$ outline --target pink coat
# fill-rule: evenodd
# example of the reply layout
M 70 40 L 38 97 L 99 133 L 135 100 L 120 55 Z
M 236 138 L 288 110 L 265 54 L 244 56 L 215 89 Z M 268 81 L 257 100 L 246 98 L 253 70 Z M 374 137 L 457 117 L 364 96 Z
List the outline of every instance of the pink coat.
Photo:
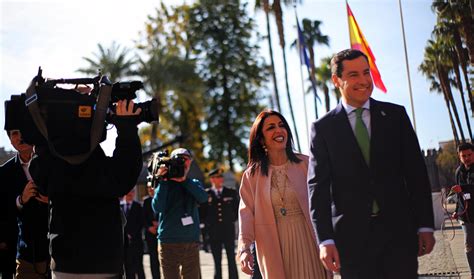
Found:
M 256 241 L 258 262 L 263 278 L 280 279 L 285 279 L 283 262 L 274 213 L 271 200 L 270 192 L 272 172 L 270 168 L 267 176 L 262 175 L 258 169 L 252 177 L 248 168 L 243 174 L 240 188 L 239 225 L 239 249 L 246 248 L 254 241 Z M 296 193 L 307 224 L 313 232 L 311 220 L 309 214 L 309 202 L 307 180 L 308 156 L 296 154 L 302 160 L 299 164 L 291 163 L 288 167 L 288 173 L 289 185 Z M 308 245 L 315 245 L 318 250 L 315 232 L 312 243 L 308 243 Z

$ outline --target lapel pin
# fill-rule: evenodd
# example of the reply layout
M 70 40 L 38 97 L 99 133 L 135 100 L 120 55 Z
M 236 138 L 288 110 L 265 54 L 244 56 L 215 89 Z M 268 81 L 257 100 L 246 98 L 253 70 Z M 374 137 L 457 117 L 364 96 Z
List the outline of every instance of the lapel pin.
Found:
M 382 116 L 386 116 L 386 113 L 383 111 L 381 111 Z

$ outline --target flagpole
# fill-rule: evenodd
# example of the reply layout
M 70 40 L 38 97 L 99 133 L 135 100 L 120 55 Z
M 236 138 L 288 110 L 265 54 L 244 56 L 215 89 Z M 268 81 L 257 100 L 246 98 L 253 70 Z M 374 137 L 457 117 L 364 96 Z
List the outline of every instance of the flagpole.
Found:
M 413 98 L 411 81 L 410 74 L 408 57 L 407 50 L 405 33 L 404 26 L 404 22 L 403 17 L 401 0 L 399 0 L 399 6 L 401 25 L 402 33 L 404 48 L 406 66 L 409 91 L 409 95 L 410 99 L 412 116 L 413 120 L 413 124 L 415 133 L 416 133 L 416 122 L 415 115 Z
M 306 139 L 309 140 L 309 130 L 308 126 L 309 122 L 308 121 L 307 110 L 305 94 L 304 83 L 303 72 L 301 66 L 302 68 L 301 62 L 299 66 L 300 71 L 301 85 L 302 89 L 303 103 L 304 108 L 305 124 L 306 135 Z M 299 38 L 296 40 L 297 42 L 297 47 L 300 58 L 300 63 L 301 61 L 301 53 L 300 48 L 301 50 L 300 42 Z M 298 24 L 299 24 L 297 14 L 296 7 L 296 3 L 294 6 L 295 16 L 297 23 Z M 299 36 L 299 34 L 298 33 L 298 38 Z

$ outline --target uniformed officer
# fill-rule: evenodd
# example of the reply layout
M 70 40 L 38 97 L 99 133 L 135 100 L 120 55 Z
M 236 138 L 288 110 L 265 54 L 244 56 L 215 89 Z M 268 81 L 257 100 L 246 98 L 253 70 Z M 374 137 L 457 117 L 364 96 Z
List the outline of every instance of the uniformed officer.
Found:
M 223 187 L 224 178 L 222 169 L 215 169 L 209 172 L 210 181 L 213 186 L 206 190 L 209 196 L 207 204 L 202 204 L 206 206 L 206 215 L 205 220 L 209 235 L 209 240 L 215 265 L 215 279 L 222 279 L 222 273 L 221 262 L 222 254 L 222 245 L 225 248 L 228 262 L 229 274 L 229 279 L 233 279 L 238 278 L 235 256 L 235 227 L 234 223 L 238 217 L 238 196 L 237 191 L 229 188 Z

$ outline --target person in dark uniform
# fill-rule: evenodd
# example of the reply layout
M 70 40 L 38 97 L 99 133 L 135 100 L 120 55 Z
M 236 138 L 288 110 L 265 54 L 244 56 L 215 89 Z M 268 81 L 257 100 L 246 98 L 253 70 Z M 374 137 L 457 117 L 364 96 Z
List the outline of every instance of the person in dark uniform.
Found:
M 147 187 L 148 195 L 144 198 L 143 203 L 144 222 L 145 232 L 145 238 L 147 245 L 149 255 L 150 263 L 151 274 L 153 279 L 160 279 L 160 265 L 158 257 L 157 246 L 158 242 L 157 237 L 158 221 L 158 217 L 153 211 L 151 203 L 155 192 L 153 187 Z
M 239 204 L 237 191 L 223 187 L 224 178 L 222 169 L 213 169 L 209 174 L 212 187 L 206 190 L 209 196 L 207 204 L 203 204 L 206 208 L 206 215 L 205 220 L 208 231 L 210 244 L 215 266 L 215 274 L 214 278 L 218 279 L 222 278 L 222 270 L 221 266 L 222 252 L 222 245 L 225 248 L 228 262 L 229 274 L 229 279 L 233 279 L 238 278 L 235 256 L 235 228 L 234 223 L 238 217 L 238 206 Z
M 124 196 L 121 206 L 127 220 L 124 231 L 125 239 L 125 263 L 126 279 L 135 279 L 137 275 L 139 279 L 145 279 L 143 264 L 143 241 L 142 236 L 143 224 L 144 224 L 142 207 L 138 201 L 134 201 L 135 193 L 135 189 L 132 189 L 128 194 Z

